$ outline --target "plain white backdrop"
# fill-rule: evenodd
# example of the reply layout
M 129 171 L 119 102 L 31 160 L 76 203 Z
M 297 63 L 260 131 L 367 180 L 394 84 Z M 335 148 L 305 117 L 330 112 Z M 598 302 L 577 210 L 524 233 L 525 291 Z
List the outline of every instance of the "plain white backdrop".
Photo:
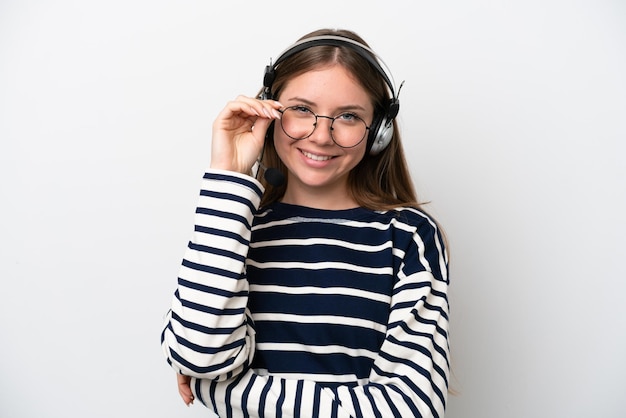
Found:
M 239 94 L 256 94 L 266 64 L 299 36 L 319 27 L 351 28 L 361 34 L 389 65 L 397 82 L 402 81 L 400 124 L 419 193 L 448 232 L 451 245 L 453 386 L 460 394 L 450 398 L 447 418 L 622 417 L 626 412 L 623 393 L 626 370 L 626 221 L 626 6 L 620 0 L 556 1 L 312 1 L 308 2 L 118 1 L 0 1 L 0 255 L 0 417 L 212 417 L 200 404 L 187 409 L 178 398 L 173 375 L 158 346 L 161 322 L 173 292 L 180 260 L 192 229 L 193 212 L 201 176 L 209 161 L 211 121 L 226 102 Z

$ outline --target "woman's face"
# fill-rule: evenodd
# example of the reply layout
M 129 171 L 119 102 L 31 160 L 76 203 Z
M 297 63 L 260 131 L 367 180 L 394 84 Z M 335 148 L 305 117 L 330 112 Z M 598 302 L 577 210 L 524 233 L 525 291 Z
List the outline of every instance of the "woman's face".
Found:
M 274 133 L 274 143 L 278 155 L 288 170 L 288 183 L 283 202 L 331 209 L 355 206 L 348 194 L 348 174 L 358 164 L 365 154 L 368 138 L 363 139 L 358 145 L 351 148 L 342 148 L 333 141 L 330 129 L 331 119 L 318 117 L 316 128 L 308 138 L 297 140 L 290 138 L 277 123 Z M 278 99 L 284 107 L 299 106 L 305 107 L 315 114 L 332 117 L 344 114 L 358 116 L 370 127 L 373 117 L 373 105 L 366 91 L 345 68 L 339 65 L 333 65 L 304 73 L 288 81 L 282 91 Z

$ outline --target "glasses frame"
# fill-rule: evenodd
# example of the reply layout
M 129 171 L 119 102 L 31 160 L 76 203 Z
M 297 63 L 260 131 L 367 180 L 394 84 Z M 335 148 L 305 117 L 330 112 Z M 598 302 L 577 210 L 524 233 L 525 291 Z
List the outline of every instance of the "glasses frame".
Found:
M 309 110 L 315 117 L 315 121 L 313 124 L 313 128 L 309 134 L 303 137 L 297 138 L 293 137 L 284 129 L 282 116 L 280 122 L 282 131 L 290 138 L 297 141 L 309 138 L 316 131 L 318 124 L 318 119 L 321 118 L 329 119 L 331 122 L 329 128 L 330 135 L 333 142 L 338 146 L 345 149 L 353 148 L 361 144 L 366 137 L 368 137 L 371 125 L 369 127 L 367 124 L 362 118 L 356 115 L 352 114 L 356 119 L 361 121 L 365 127 L 364 133 L 361 139 L 356 144 L 348 146 L 343 146 L 336 141 L 333 134 L 333 125 L 336 119 L 348 112 L 341 113 L 334 117 L 316 114 L 309 107 L 301 105 L 292 106 L 277 110 L 283 115 L 285 111 L 292 109 L 305 108 Z

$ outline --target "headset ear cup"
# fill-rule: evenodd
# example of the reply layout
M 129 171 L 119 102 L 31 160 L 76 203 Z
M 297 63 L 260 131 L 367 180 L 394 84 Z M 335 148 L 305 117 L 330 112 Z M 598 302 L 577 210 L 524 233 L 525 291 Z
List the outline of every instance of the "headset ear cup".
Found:
M 370 129 L 371 138 L 370 139 L 371 143 L 369 153 L 371 155 L 376 155 L 383 151 L 389 144 L 393 136 L 394 129 L 393 126 L 393 121 L 386 118 L 376 118 Z
M 264 87 L 260 97 L 261 100 L 265 100 L 272 99 L 271 90 L 272 85 L 274 81 L 276 75 L 274 69 L 271 65 L 267 65 L 265 69 L 263 80 Z

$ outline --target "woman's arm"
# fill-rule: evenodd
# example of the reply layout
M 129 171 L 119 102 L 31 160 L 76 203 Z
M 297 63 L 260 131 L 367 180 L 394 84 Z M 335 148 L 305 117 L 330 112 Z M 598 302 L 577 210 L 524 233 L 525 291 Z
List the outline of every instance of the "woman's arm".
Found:
M 241 372 L 248 364 L 254 353 L 254 332 L 247 310 L 248 282 L 245 276 L 245 264 L 252 221 L 263 191 L 261 185 L 251 177 L 228 171 L 210 170 L 204 176 L 195 218 L 194 232 L 186 250 L 180 269 L 177 288 L 174 294 L 171 308 L 167 313 L 161 339 L 162 347 L 168 361 L 176 371 L 184 375 L 212 379 L 231 377 Z

